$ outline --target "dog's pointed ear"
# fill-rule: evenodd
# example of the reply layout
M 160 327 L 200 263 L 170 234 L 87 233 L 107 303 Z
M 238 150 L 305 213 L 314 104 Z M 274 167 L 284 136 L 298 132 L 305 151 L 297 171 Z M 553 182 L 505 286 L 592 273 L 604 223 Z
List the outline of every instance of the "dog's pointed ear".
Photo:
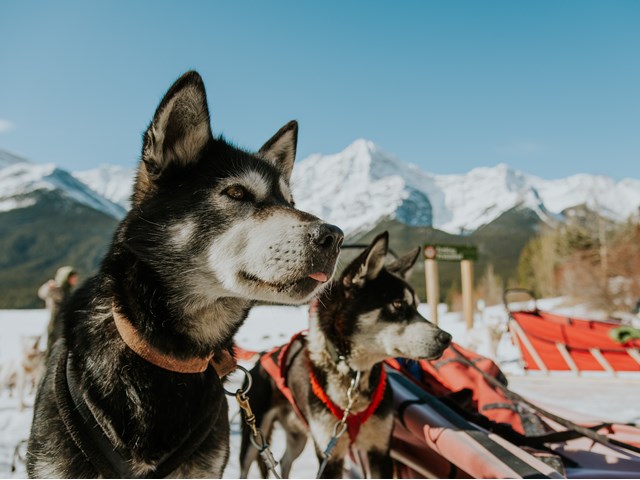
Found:
M 342 276 L 342 280 L 344 288 L 350 288 L 354 286 L 360 287 L 368 280 L 375 279 L 383 268 L 386 255 L 388 251 L 388 232 L 385 231 L 377 236 L 366 250 L 359 255 L 347 268 Z
M 385 267 L 390 272 L 400 276 L 406 279 L 409 273 L 414 266 L 418 258 L 421 251 L 421 247 L 417 247 L 403 256 L 395 260 L 390 264 Z
M 298 131 L 298 121 L 292 120 L 281 128 L 276 134 L 261 147 L 259 154 L 282 172 L 286 180 L 289 181 L 292 171 L 296 154 Z
M 170 164 L 186 165 L 198 159 L 203 149 L 212 137 L 205 88 L 200 75 L 193 70 L 182 75 L 167 92 L 158 107 L 151 123 L 144 135 L 142 156 L 135 188 L 134 199 L 140 199 L 152 188 L 155 181 Z

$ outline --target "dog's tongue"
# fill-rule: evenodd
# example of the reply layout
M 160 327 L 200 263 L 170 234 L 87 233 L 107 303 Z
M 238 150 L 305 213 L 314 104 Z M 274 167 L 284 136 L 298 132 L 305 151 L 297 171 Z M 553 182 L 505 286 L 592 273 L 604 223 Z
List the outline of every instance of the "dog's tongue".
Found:
M 325 273 L 321 272 L 315 272 L 317 273 L 310 274 L 309 277 L 319 282 L 325 283 L 328 279 L 327 275 Z

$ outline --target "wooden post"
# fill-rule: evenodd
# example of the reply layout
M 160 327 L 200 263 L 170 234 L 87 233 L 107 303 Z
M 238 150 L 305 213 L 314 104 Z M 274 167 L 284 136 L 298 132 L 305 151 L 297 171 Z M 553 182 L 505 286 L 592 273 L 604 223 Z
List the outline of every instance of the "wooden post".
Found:
M 473 264 L 471 260 L 466 260 L 461 260 L 461 276 L 463 308 L 463 313 L 466 323 L 467 330 L 473 329 L 473 317 L 474 313 L 473 296 Z
M 428 320 L 437 326 L 438 323 L 438 311 L 437 311 L 440 295 L 439 288 L 438 267 L 436 259 L 425 259 L 425 272 L 426 288 L 427 300 L 430 312 Z

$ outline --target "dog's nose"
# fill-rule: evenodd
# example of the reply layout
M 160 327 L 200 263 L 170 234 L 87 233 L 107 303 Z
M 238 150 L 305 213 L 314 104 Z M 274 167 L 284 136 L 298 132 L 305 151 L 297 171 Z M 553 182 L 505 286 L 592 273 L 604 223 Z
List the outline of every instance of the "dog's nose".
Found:
M 338 250 L 340 247 L 344 239 L 344 235 L 341 229 L 334 225 L 329 224 L 321 224 L 310 234 L 312 242 L 317 246 L 324 250 Z
M 448 333 L 444 331 L 442 331 L 438 333 L 437 338 L 438 342 L 442 344 L 443 346 L 447 347 L 451 344 L 452 336 Z

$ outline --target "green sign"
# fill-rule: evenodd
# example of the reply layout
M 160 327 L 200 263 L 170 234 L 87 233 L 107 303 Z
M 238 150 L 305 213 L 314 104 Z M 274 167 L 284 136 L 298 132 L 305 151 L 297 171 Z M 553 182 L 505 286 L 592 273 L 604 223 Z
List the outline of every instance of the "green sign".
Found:
M 428 259 L 440 261 L 453 261 L 457 262 L 463 260 L 477 260 L 478 255 L 477 251 L 477 247 L 473 246 L 463 245 L 428 244 L 424 246 L 423 251 L 425 259 Z

